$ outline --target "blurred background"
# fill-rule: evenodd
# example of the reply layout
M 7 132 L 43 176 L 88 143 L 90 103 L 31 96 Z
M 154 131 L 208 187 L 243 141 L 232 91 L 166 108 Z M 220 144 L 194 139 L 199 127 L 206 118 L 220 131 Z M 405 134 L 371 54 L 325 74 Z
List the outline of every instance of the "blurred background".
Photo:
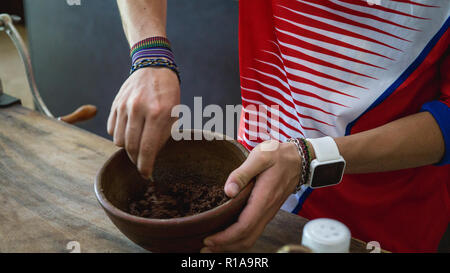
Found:
M 29 44 L 31 56 L 37 84 L 43 98 L 50 110 L 57 116 L 68 114 L 83 104 L 92 104 L 98 106 L 98 114 L 94 119 L 76 125 L 99 135 L 109 138 L 106 131 L 106 122 L 113 99 L 128 75 L 130 66 L 129 47 L 123 32 L 116 0 L 2 0 L 0 4 L 0 13 L 18 14 L 25 19 L 25 24 L 18 27 L 21 34 Z M 181 71 L 182 82 L 181 93 L 181 102 L 193 108 L 193 96 L 201 96 L 204 104 L 217 104 L 223 107 L 228 104 L 240 104 L 238 56 L 238 0 L 170 0 L 168 4 L 168 36 L 172 43 L 175 56 Z M 20 98 L 25 106 L 32 108 L 33 104 L 27 84 L 23 66 L 13 45 L 5 33 L 0 32 L 0 76 L 6 93 Z

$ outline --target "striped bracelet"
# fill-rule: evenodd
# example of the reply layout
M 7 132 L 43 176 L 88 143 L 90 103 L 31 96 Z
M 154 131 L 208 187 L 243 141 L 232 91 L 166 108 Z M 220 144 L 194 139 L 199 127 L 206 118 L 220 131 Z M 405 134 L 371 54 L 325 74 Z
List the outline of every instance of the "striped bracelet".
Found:
M 133 64 L 130 71 L 130 75 L 132 74 L 139 69 L 149 67 L 163 67 L 168 68 L 175 72 L 177 76 L 179 81 L 181 82 L 180 74 L 177 65 L 173 62 L 170 61 L 166 59 L 158 58 L 151 58 L 147 59 L 142 59 Z
M 171 49 L 171 46 L 169 41 L 166 37 L 151 37 L 143 40 L 137 43 L 131 48 L 130 52 L 130 56 L 132 60 L 132 66 L 139 60 L 145 58 L 165 58 L 169 60 L 175 64 L 175 59 Z
M 180 82 L 180 74 L 178 68 L 176 64 L 174 55 L 171 49 L 171 45 L 169 40 L 165 37 L 156 36 L 145 39 L 137 43 L 131 48 L 130 53 L 132 64 L 130 72 L 130 75 L 134 73 L 138 69 L 146 67 L 165 67 L 170 69 L 175 72 Z
M 147 48 L 137 51 L 131 56 L 132 60 L 132 64 L 135 64 L 137 60 L 144 58 L 165 58 L 171 61 L 171 62 L 175 63 L 175 59 L 173 54 L 171 50 L 166 48 L 158 47 L 154 48 Z
M 131 48 L 130 53 L 130 57 L 134 56 L 133 55 L 141 50 L 145 49 L 154 48 L 165 48 L 170 50 L 171 52 L 171 45 L 169 40 L 165 37 L 155 36 L 157 37 L 151 37 L 143 40 L 137 43 Z

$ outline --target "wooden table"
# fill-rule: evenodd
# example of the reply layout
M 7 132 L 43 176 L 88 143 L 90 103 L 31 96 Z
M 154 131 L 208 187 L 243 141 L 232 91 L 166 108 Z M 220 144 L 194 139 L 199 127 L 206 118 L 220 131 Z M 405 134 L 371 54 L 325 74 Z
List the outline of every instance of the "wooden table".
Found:
M 93 184 L 96 173 L 109 156 L 118 149 L 111 141 L 70 125 L 43 116 L 36 112 L 28 110 L 19 105 L 0 109 L 0 252 L 69 252 L 68 243 L 79 244 L 81 252 L 142 252 L 146 251 L 123 236 L 107 217 L 95 198 Z M 250 252 L 273 252 L 287 244 L 300 244 L 302 227 L 308 220 L 281 210 L 268 225 L 260 238 Z M 365 243 L 352 239 L 351 252 L 367 252 Z

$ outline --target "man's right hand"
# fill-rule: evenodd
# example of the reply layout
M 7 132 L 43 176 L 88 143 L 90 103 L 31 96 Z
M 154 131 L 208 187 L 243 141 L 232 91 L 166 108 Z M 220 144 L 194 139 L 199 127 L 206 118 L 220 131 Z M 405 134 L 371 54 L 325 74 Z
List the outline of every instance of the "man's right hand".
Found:
M 171 111 L 174 106 L 180 104 L 180 88 L 178 79 L 175 73 L 169 69 L 165 68 L 143 68 L 138 70 L 129 77 L 122 86 L 112 105 L 110 114 L 108 120 L 108 133 L 114 137 L 114 142 L 117 146 L 125 148 L 131 160 L 137 165 L 138 169 L 143 177 L 148 178 L 151 176 L 156 155 L 161 148 L 170 136 L 172 124 L 177 120 L 171 117 Z

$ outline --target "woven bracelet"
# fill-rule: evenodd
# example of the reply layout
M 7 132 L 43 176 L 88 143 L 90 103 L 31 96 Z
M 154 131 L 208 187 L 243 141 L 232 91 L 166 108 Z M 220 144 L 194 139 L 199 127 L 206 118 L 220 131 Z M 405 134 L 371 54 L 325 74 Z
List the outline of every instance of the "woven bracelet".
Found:
M 145 58 L 165 58 L 169 60 L 175 64 L 175 59 L 171 49 L 170 43 L 168 39 L 164 37 L 151 37 L 141 41 L 137 43 L 131 48 L 130 52 L 130 56 L 132 60 L 132 66 L 139 60 Z
M 175 63 L 175 59 L 173 54 L 171 50 L 166 48 L 157 47 L 155 48 L 146 48 L 135 52 L 132 56 L 132 64 L 135 64 L 137 60 L 145 58 L 165 58 L 169 60 L 174 63 Z
M 176 65 L 174 56 L 171 49 L 170 41 L 165 37 L 156 36 L 145 39 L 137 43 L 131 48 L 130 52 L 130 56 L 132 60 L 132 66 L 130 71 L 130 75 L 134 73 L 137 69 L 148 67 L 165 67 L 170 69 L 175 72 L 180 82 L 181 82 L 180 75 L 177 65 Z
M 162 37 L 156 36 L 158 37 L 151 37 L 143 40 L 137 43 L 131 48 L 130 53 L 130 57 L 131 57 L 137 52 L 143 49 L 156 48 L 163 48 L 167 49 L 171 51 L 171 47 L 170 42 L 166 37 Z
M 143 59 L 132 65 L 130 72 L 130 75 L 134 73 L 136 71 L 142 68 L 151 67 L 163 67 L 168 68 L 175 72 L 179 81 L 181 82 L 180 74 L 178 68 L 176 64 L 166 59 L 156 58 L 152 58 L 150 59 Z

